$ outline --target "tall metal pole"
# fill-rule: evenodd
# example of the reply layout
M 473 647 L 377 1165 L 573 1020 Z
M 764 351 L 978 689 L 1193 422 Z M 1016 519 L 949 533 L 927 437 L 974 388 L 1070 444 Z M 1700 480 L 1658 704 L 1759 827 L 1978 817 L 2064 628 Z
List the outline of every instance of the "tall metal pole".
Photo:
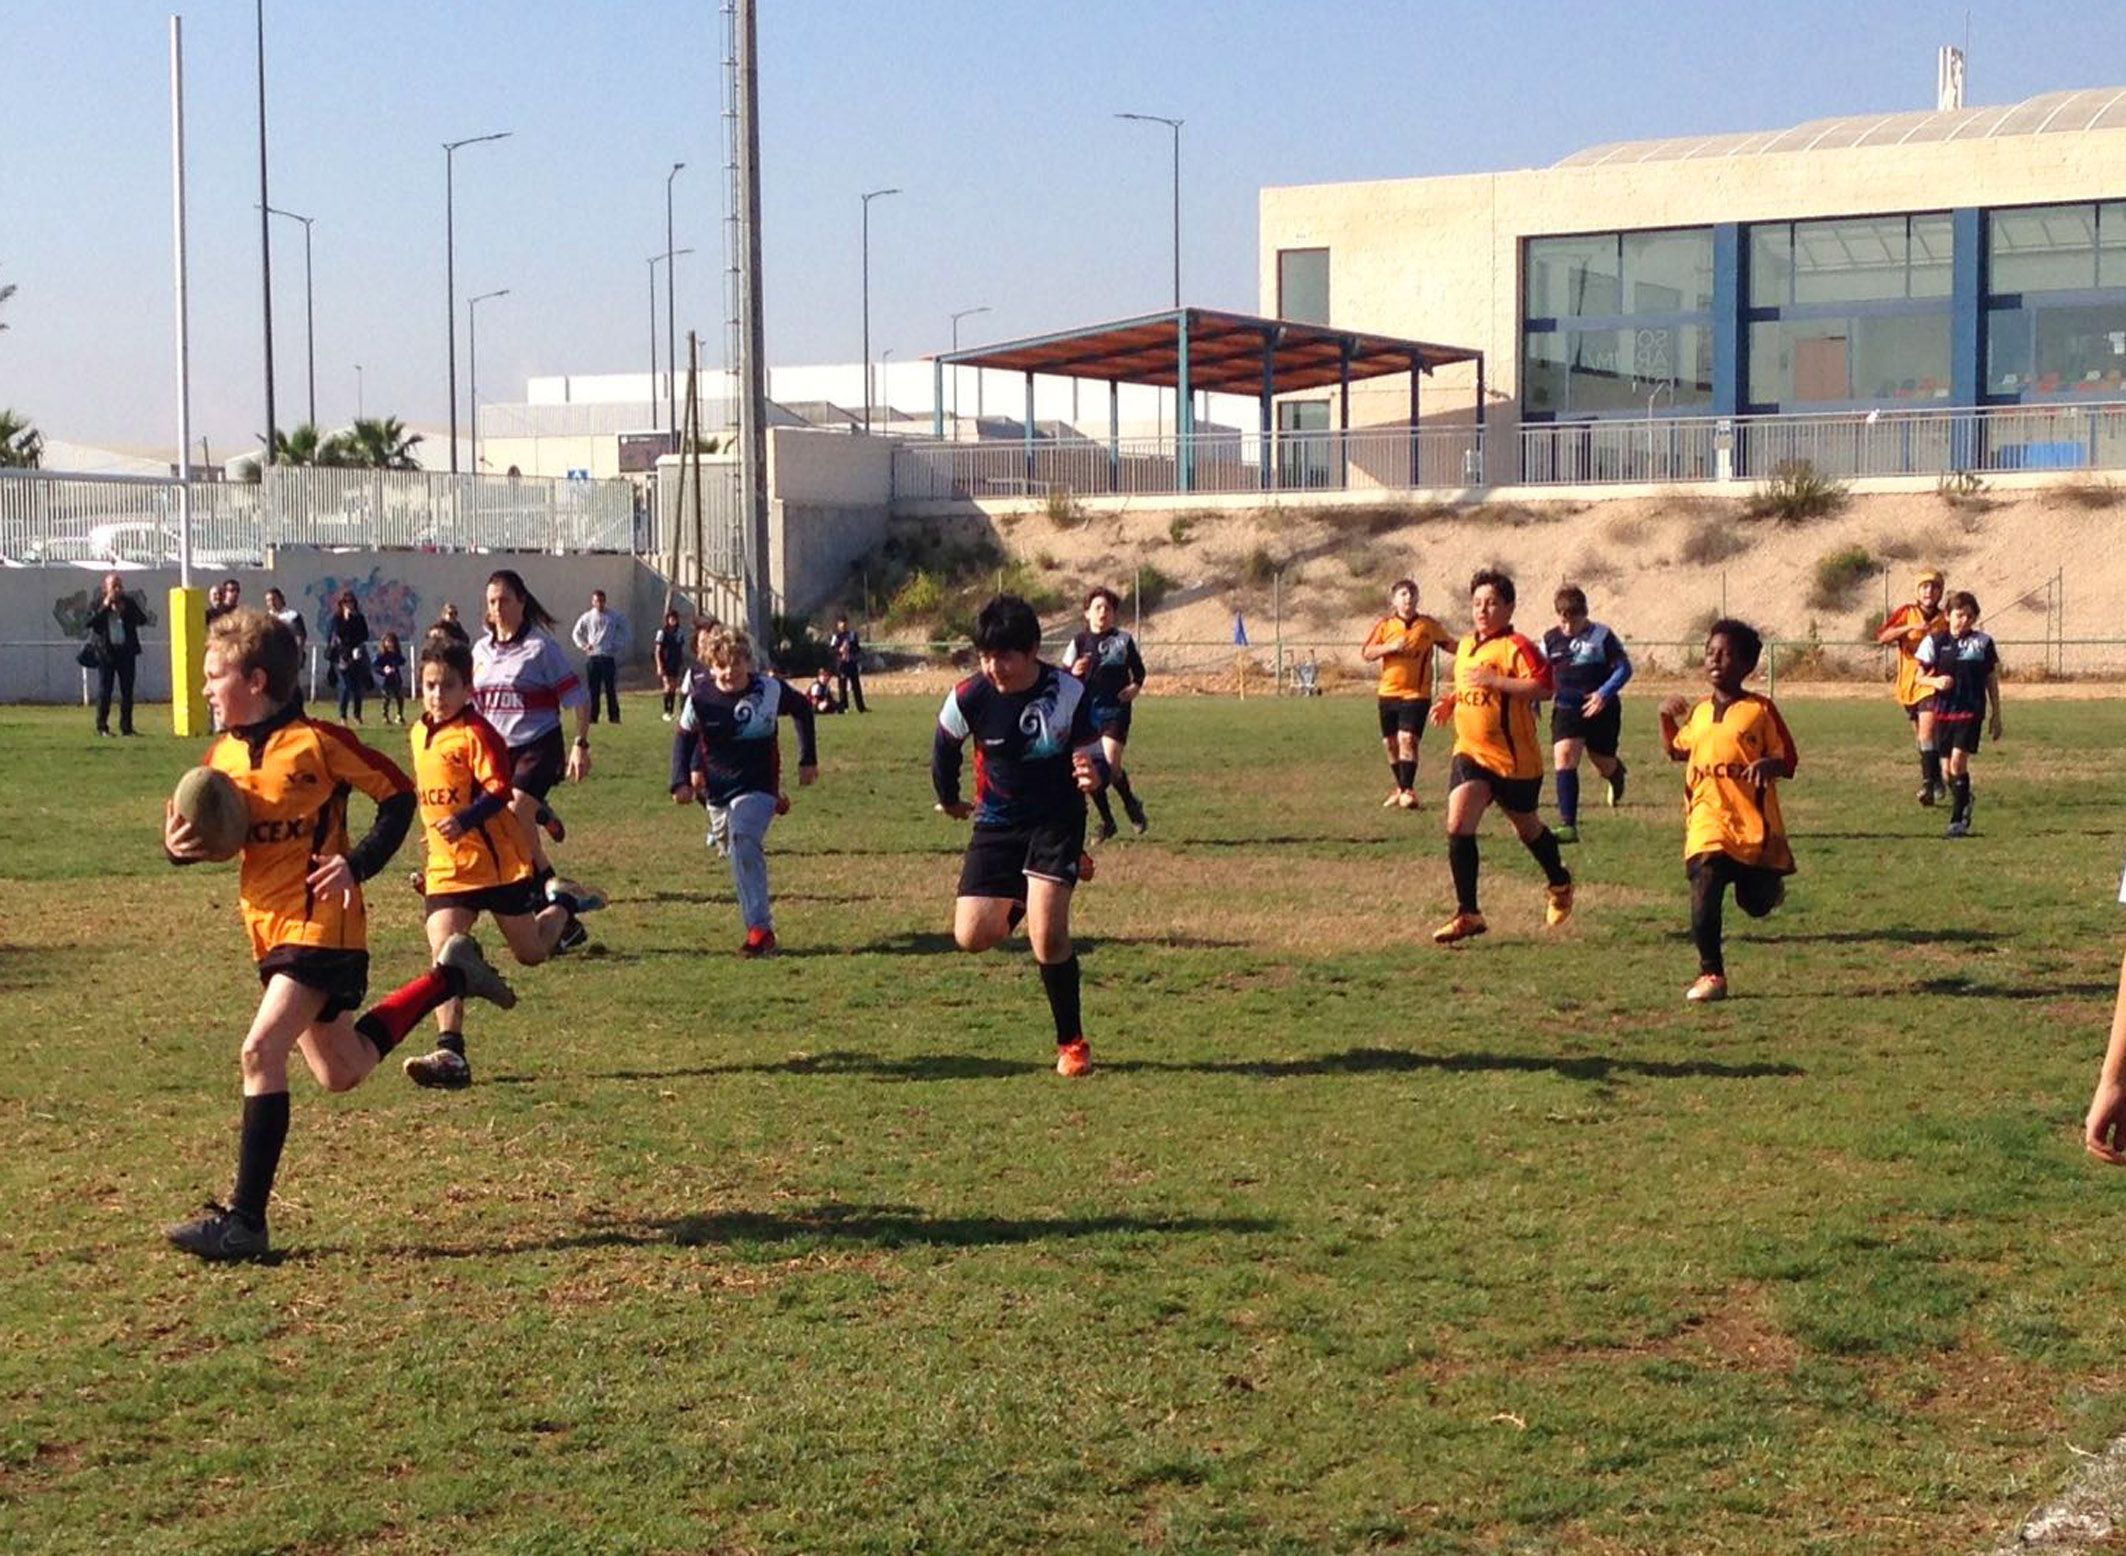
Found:
M 455 331 L 454 230 L 454 152 L 465 146 L 508 138 L 514 132 L 498 132 L 444 143 L 446 155 L 446 281 L 447 303 L 447 358 L 449 381 L 449 469 L 454 476 L 459 471 Z
M 1158 115 L 1134 113 L 1117 113 L 1115 117 L 1126 120 L 1164 124 L 1171 129 L 1173 152 L 1172 160 L 1173 176 L 1172 222 L 1173 307 L 1178 311 L 1182 304 L 1181 280 L 1180 171 L 1180 132 L 1185 120 Z
M 677 428 L 676 420 L 666 429 L 660 429 L 657 419 L 658 397 L 656 393 L 656 379 L 658 375 L 658 353 L 656 323 L 655 271 L 658 264 L 668 262 L 694 253 L 692 246 L 648 256 L 649 278 L 649 305 L 651 356 L 651 369 L 649 397 L 651 403 L 653 430 L 669 430 L 676 434 Z M 676 343 L 668 333 L 665 359 L 669 365 L 670 373 L 676 375 Z
M 312 229 L 315 219 L 282 208 L 268 207 L 268 213 L 297 221 L 303 224 L 305 247 L 306 338 L 308 405 L 308 422 L 314 428 L 317 424 L 315 381 L 314 323 L 314 293 L 312 259 Z
M 762 276 L 760 152 L 756 0 L 736 0 L 735 42 L 739 217 L 742 245 L 739 268 L 742 361 L 740 370 L 741 498 L 749 524 L 747 551 L 747 622 L 757 644 L 769 644 L 771 569 L 767 472 L 763 281 Z
M 510 295 L 510 289 L 505 288 L 474 296 L 468 300 L 469 340 L 469 397 L 471 446 L 474 476 L 480 473 L 479 424 L 479 411 L 477 397 L 477 306 L 482 302 Z
M 185 135 L 184 129 L 182 17 L 170 16 L 170 53 L 173 179 L 173 220 L 178 446 L 178 536 L 179 588 L 190 589 L 192 571 L 190 486 L 192 478 L 189 390 L 189 336 Z M 172 700 L 181 701 L 185 690 L 180 687 Z
M 959 323 L 962 318 L 986 313 L 992 311 L 988 304 L 952 312 L 949 316 L 951 325 L 952 351 L 956 354 L 959 348 Z M 954 363 L 951 410 L 953 426 L 953 439 L 956 443 L 960 437 L 958 405 L 958 388 L 960 373 L 959 365 Z
M 259 146 L 259 192 L 264 320 L 265 435 L 264 463 L 269 466 L 275 462 L 276 433 L 272 304 L 270 227 L 268 179 L 267 132 L 263 0 L 256 0 L 257 87 Z
M 667 323 L 666 336 L 671 367 L 667 385 L 668 419 L 676 440 L 678 428 L 676 405 L 676 321 L 675 302 L 676 278 L 673 214 L 673 181 L 686 164 L 682 162 L 674 162 L 666 179 L 667 235 L 666 261 L 667 269 Z
M 364 419 L 364 371 L 363 364 L 355 363 L 354 368 L 357 381 L 357 420 Z
M 869 204 L 874 199 L 899 193 L 898 188 L 884 188 L 861 194 L 862 218 L 861 230 L 863 379 L 865 404 L 863 409 L 862 428 L 867 434 L 871 431 L 872 361 L 870 347 L 870 333 L 868 213 Z

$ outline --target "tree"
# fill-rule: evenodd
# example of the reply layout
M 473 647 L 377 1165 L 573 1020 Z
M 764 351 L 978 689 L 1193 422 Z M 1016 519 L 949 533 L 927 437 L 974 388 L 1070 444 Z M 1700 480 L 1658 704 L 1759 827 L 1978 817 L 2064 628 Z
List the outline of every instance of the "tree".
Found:
M 306 423 L 285 431 L 276 431 L 274 441 L 274 462 L 278 464 L 304 466 L 338 464 L 339 438 L 325 438 L 315 425 Z
M 397 417 L 356 419 L 350 429 L 333 440 L 337 445 L 338 463 L 355 467 L 402 471 L 416 470 L 420 468 L 413 451 L 423 440 L 421 434 L 408 432 Z
M 41 436 L 27 418 L 10 409 L 0 408 L 0 468 L 39 469 L 43 448 Z
M 0 285 L 0 305 L 5 305 L 15 293 L 17 289 L 15 284 Z M 8 327 L 4 322 L 0 322 L 0 332 L 4 332 Z

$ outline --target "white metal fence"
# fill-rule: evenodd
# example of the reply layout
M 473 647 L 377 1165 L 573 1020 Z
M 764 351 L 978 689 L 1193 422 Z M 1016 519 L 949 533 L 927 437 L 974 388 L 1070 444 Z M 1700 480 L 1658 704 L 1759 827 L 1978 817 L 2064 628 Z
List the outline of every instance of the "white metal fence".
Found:
M 1474 425 L 1433 428 L 1384 427 L 1338 432 L 1237 433 L 1230 432 L 1099 442 L 1090 439 L 904 443 L 894 451 L 893 495 L 896 502 L 1069 492 L 1073 494 L 1195 494 L 1474 486 L 1483 481 L 1482 436 Z
M 1522 479 L 1529 483 L 1626 483 L 1765 479 L 1783 464 L 1806 462 L 1822 474 L 1838 478 L 2059 470 L 2100 470 L 2126 467 L 2126 402 L 2104 402 L 1733 417 L 1666 417 L 1524 424 L 1520 432 Z
M 295 547 L 450 551 L 631 552 L 636 541 L 634 488 L 627 480 L 573 481 L 274 465 L 256 483 L 195 481 L 190 485 L 194 560 L 210 570 L 263 565 L 272 549 Z M 179 481 L 163 478 L 0 470 L 0 561 L 15 565 L 76 563 L 90 566 L 151 567 L 174 563 L 178 541 Z

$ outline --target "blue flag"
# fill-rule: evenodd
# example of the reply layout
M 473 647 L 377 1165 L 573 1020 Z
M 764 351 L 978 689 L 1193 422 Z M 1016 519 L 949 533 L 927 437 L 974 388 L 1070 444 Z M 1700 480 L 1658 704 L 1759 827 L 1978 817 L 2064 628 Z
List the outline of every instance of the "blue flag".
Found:
M 1249 642 L 1243 616 L 1236 611 L 1233 630 L 1233 641 L 1236 646 L 1248 646 Z

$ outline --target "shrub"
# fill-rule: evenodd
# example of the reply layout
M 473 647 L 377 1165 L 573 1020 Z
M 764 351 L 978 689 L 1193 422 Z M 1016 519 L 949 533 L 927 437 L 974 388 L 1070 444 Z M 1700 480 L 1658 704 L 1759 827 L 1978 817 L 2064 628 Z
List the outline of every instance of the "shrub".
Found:
M 1168 533 L 1170 542 L 1178 546 L 1188 544 L 1199 520 L 1196 515 L 1191 513 L 1178 513 L 1169 518 Z
M 1250 551 L 1242 561 L 1240 575 L 1242 581 L 1250 586 L 1259 587 L 1267 586 L 1280 570 L 1280 564 L 1265 547 L 1257 546 Z
M 1810 608 L 1828 611 L 1850 610 L 1857 591 L 1879 571 L 1877 562 L 1863 546 L 1848 545 L 1822 555 L 1816 563 L 1807 602 Z
M 1614 544 L 1627 547 L 1638 545 L 1646 539 L 1648 534 L 1648 525 L 1642 518 L 1620 516 L 1611 519 L 1605 526 L 1604 534 Z
M 1155 565 L 1145 564 L 1137 570 L 1130 599 L 1125 602 L 1146 613 L 1155 611 L 1178 585 L 1178 581 L 1165 573 Z
M 2126 491 L 2113 481 L 2092 479 L 2064 485 L 2058 488 L 2058 495 L 2069 504 L 2084 509 L 2094 510 L 2111 508 L 2126 500 Z
M 1035 566 L 1044 571 L 1056 571 L 1061 565 L 1059 559 L 1055 557 L 1053 553 L 1044 550 L 1037 553 L 1034 560 Z
M 1722 613 L 1718 608 L 1708 607 L 1699 613 L 1687 624 L 1684 636 L 1687 642 L 1694 645 L 1701 645 L 1709 635 L 1714 624 L 1722 618 Z
M 919 569 L 907 578 L 891 596 L 886 614 L 889 623 L 902 623 L 934 617 L 946 604 L 946 591 L 941 581 L 928 571 Z
M 1769 480 L 1748 501 L 1745 510 L 1747 517 L 1793 523 L 1829 515 L 1842 506 L 1849 493 L 1844 484 L 1819 472 L 1808 460 L 1784 462 L 1774 470 Z
M 1087 515 L 1068 487 L 1059 484 L 1048 487 L 1044 500 L 1044 512 L 1049 521 L 1059 530 L 1075 529 L 1085 522 Z
M 769 656 L 776 672 L 786 677 L 809 676 L 830 665 L 831 655 L 826 643 L 815 635 L 811 622 L 805 618 L 774 614 L 770 620 L 772 651 Z
M 1982 497 L 1986 489 L 1986 483 L 1977 473 L 1967 470 L 1945 472 L 1937 481 L 1937 495 L 1952 503 L 1966 502 Z
M 1717 520 L 1698 522 L 1684 537 L 1679 552 L 1680 560 L 1686 563 L 1701 565 L 1717 564 L 1749 549 L 1749 541 L 1728 524 Z

